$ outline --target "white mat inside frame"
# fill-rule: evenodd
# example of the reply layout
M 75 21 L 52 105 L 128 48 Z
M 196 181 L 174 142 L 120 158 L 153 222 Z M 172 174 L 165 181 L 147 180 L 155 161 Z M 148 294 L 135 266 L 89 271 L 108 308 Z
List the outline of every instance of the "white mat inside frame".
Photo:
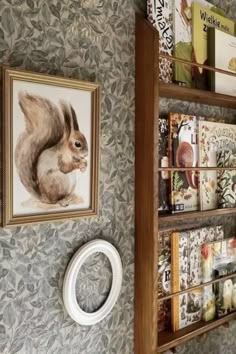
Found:
M 121 289 L 123 273 L 121 260 L 118 252 L 113 245 L 106 241 L 97 239 L 89 242 L 80 248 L 72 258 L 67 268 L 63 285 L 63 299 L 65 307 L 70 317 L 75 321 L 81 325 L 92 325 L 97 323 L 104 319 L 111 311 L 117 301 Z M 110 262 L 112 271 L 112 285 L 108 297 L 102 306 L 96 311 L 92 313 L 88 313 L 82 310 L 77 301 L 76 294 L 76 280 L 81 267 L 88 257 L 97 252 L 100 252 L 106 255 Z

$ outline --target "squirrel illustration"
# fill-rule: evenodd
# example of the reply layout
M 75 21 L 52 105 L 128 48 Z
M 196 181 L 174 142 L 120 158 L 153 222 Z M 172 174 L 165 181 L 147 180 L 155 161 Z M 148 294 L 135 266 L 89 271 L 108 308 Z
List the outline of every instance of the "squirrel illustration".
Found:
M 76 170 L 85 171 L 87 167 L 87 160 L 85 159 L 88 154 L 88 148 L 87 141 L 84 135 L 80 132 L 75 111 L 71 105 L 64 101 L 60 101 L 59 107 L 48 99 L 36 95 L 20 92 L 18 96 L 19 104 L 25 119 L 25 130 L 18 138 L 15 150 L 15 162 L 21 182 L 29 193 L 44 203 L 53 204 L 59 203 L 63 207 L 68 206 L 72 198 L 76 185 Z

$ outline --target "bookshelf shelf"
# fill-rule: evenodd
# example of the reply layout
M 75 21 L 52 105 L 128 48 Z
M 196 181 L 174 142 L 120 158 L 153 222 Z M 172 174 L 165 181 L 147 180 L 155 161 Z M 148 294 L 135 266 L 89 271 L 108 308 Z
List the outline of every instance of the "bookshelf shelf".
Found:
M 175 221 L 179 221 L 187 219 L 200 218 L 204 217 L 205 218 L 213 216 L 225 215 L 230 214 L 236 213 L 236 208 L 224 208 L 220 209 L 216 209 L 201 211 L 188 212 L 172 214 L 160 214 L 159 216 L 159 220 L 160 222 L 165 221 L 163 222 Z
M 235 312 L 213 321 L 205 322 L 202 321 L 187 327 L 181 330 L 177 331 L 173 333 L 169 332 L 162 332 L 160 337 L 159 335 L 159 343 L 158 347 L 157 352 L 160 353 L 167 351 L 169 349 L 181 344 L 194 337 L 198 336 L 222 325 L 233 319 L 236 319 L 236 312 Z
M 193 102 L 203 104 L 209 105 L 220 106 L 229 108 L 236 109 L 236 98 L 232 96 L 220 94 L 209 91 L 192 88 L 183 87 L 175 84 L 169 84 L 161 81 L 159 82 L 160 90 L 160 96 L 163 97 L 176 99 Z
M 194 227 L 194 223 L 203 218 L 226 215 L 232 215 L 236 213 L 236 208 L 219 209 L 171 214 L 164 214 L 158 213 L 158 176 L 160 171 L 176 171 L 233 170 L 233 168 L 178 168 L 174 167 L 166 168 L 159 167 L 158 150 L 158 132 L 159 98 L 163 97 L 204 104 L 236 109 L 236 97 L 229 96 L 206 91 L 169 84 L 159 81 L 159 40 L 158 33 L 151 24 L 138 14 L 136 20 L 136 79 L 135 94 L 136 98 L 135 105 L 136 114 L 135 131 L 135 354 L 154 354 L 161 353 L 223 324 L 236 317 L 236 313 L 232 313 L 222 318 L 209 322 L 199 322 L 176 332 L 162 332 L 158 334 L 158 304 L 157 285 L 158 249 L 158 230 L 168 230 L 172 222 L 179 222 L 177 226 L 183 225 L 186 220 L 191 220 L 190 224 Z M 168 298 L 176 296 L 172 294 Z
M 181 171 L 232 171 L 236 170 L 236 167 L 190 167 L 186 168 L 170 167 L 166 167 L 162 168 L 159 168 L 159 171 L 173 171 L 171 172 L 178 171 L 176 172 Z
M 175 292 L 177 293 L 172 293 L 166 296 L 158 298 L 158 301 L 161 301 L 174 298 L 174 297 L 187 293 L 195 291 L 195 290 L 203 288 L 210 285 L 218 283 L 222 281 L 224 281 L 228 279 L 234 278 L 236 275 L 236 273 L 232 273 L 232 274 L 215 279 L 208 282 L 203 283 L 197 286 L 192 287 L 181 291 Z

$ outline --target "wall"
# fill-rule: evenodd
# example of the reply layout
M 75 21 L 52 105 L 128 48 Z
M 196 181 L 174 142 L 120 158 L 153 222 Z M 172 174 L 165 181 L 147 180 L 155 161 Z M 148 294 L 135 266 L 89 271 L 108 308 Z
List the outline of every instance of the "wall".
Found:
M 134 81 L 134 17 L 135 11 L 145 12 L 145 0 L 5 0 L 0 0 L 0 62 L 12 66 L 21 67 L 35 71 L 100 82 L 102 89 L 100 184 L 100 211 L 98 217 L 76 221 L 0 229 L 0 354 L 79 354 L 95 354 L 102 353 L 129 354 L 133 353 L 133 281 L 134 259 Z M 108 240 L 114 244 L 121 254 L 124 270 L 124 278 L 121 295 L 111 314 L 99 324 L 89 328 L 76 325 L 68 316 L 64 309 L 61 296 L 62 282 L 67 263 L 78 247 L 87 241 L 98 237 Z M 83 267 L 78 283 L 81 293 L 79 300 L 83 307 L 92 311 L 102 302 L 109 287 L 110 274 L 107 260 L 99 254 Z M 225 353 L 229 354 L 234 352 L 233 337 L 236 325 L 232 324 L 230 330 L 220 328 L 205 339 L 197 339 L 178 349 L 182 354 L 203 352 L 208 354 Z M 235 14 L 236 7 L 227 1 L 226 5 L 231 14 Z M 164 101 L 167 108 L 169 103 Z

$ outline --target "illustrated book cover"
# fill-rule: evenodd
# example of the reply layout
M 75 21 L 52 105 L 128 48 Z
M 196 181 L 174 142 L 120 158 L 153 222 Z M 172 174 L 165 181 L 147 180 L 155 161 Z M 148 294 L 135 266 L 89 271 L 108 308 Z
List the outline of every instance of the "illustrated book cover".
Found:
M 147 15 L 148 19 L 152 24 L 159 32 L 159 52 L 163 54 L 173 55 L 173 6 L 172 1 L 164 0 L 147 0 Z M 172 72 L 172 63 L 168 60 L 160 57 L 159 66 L 159 79 L 167 83 L 172 82 L 173 73 Z
M 216 309 L 217 317 L 220 318 L 232 312 L 236 311 L 236 277 L 232 277 L 234 278 L 223 280 L 218 283 L 214 284 L 214 289 L 216 300 Z
M 176 57 L 185 59 L 191 61 L 192 59 L 192 11 L 191 6 L 194 0 L 174 0 L 173 19 L 174 46 L 174 54 Z M 179 82 L 185 84 L 185 86 L 192 87 L 192 67 L 180 62 L 174 62 L 173 67 L 174 76 L 174 80 L 178 83 Z M 203 6 L 207 7 L 212 11 L 224 15 L 224 10 L 216 7 L 204 0 L 195 1 Z
M 236 207 L 236 155 L 236 151 L 232 152 L 233 151 L 220 151 L 217 155 L 217 167 L 228 167 L 235 168 L 235 170 L 231 170 L 217 171 L 217 186 L 218 206 L 220 208 L 229 208 Z
M 210 321 L 216 318 L 216 299 L 215 295 L 214 286 L 212 285 L 208 285 L 210 286 L 205 286 L 202 291 L 203 291 L 203 303 L 202 314 L 202 318 L 205 322 Z
M 169 141 L 170 165 L 174 167 L 196 167 L 198 164 L 198 121 L 204 117 L 198 117 L 194 115 L 188 115 L 170 112 L 169 115 Z M 193 171 L 175 171 L 171 173 L 171 208 L 173 213 L 197 210 L 199 209 L 198 176 L 197 173 Z
M 229 239 L 219 240 L 214 242 L 206 243 L 201 246 L 202 262 L 202 270 L 203 278 L 204 282 L 210 281 L 217 278 L 234 273 L 236 270 L 236 238 L 227 238 Z
M 172 291 L 177 292 L 201 284 L 203 281 L 201 247 L 204 243 L 216 240 L 222 240 L 224 236 L 223 226 L 219 225 L 220 226 L 206 227 L 190 230 L 172 233 L 171 238 L 171 257 L 172 261 L 171 265 L 172 283 Z M 171 306 L 171 311 L 172 327 L 173 331 L 183 328 L 202 319 L 203 301 L 203 296 L 207 297 L 207 292 L 203 291 L 203 288 L 189 293 L 181 295 L 172 299 Z M 210 290 L 207 289 L 209 298 Z
M 235 151 L 236 147 L 236 125 L 221 123 L 205 121 L 199 121 L 199 167 L 217 167 L 217 152 L 224 151 Z M 200 205 L 201 210 L 207 210 L 214 209 L 218 208 L 217 181 L 217 171 L 206 171 L 208 170 L 199 172 Z
M 230 34 L 221 31 L 215 28 L 208 28 L 208 47 L 207 45 L 208 53 L 208 64 L 213 67 L 234 73 L 236 73 L 236 37 Z M 213 71 L 209 71 L 209 82 L 211 91 L 232 96 L 236 96 L 236 77 L 231 76 L 216 72 Z
M 207 64 L 207 31 L 208 27 L 215 27 L 222 31 L 229 33 L 234 35 L 235 24 L 233 20 L 229 19 L 218 14 L 212 11 L 208 8 L 200 5 L 196 3 L 192 3 L 192 32 L 193 54 L 193 60 L 200 64 Z M 208 75 L 207 71 L 203 69 L 198 67 L 194 67 L 193 74 L 193 83 L 194 87 L 202 89 L 208 89 Z
M 158 298 L 162 297 L 169 294 L 171 289 L 171 232 L 165 231 L 167 232 L 159 232 L 158 239 Z M 165 300 L 163 301 L 158 301 L 158 331 L 160 332 L 165 330 L 170 329 L 171 307 L 171 300 Z
M 159 167 L 168 167 L 169 165 L 168 150 L 168 135 L 169 129 L 168 124 L 168 120 L 163 118 L 159 118 Z M 168 170 L 163 172 L 159 172 L 159 205 L 158 210 L 161 211 L 168 211 L 169 209 L 169 194 L 170 178 Z

